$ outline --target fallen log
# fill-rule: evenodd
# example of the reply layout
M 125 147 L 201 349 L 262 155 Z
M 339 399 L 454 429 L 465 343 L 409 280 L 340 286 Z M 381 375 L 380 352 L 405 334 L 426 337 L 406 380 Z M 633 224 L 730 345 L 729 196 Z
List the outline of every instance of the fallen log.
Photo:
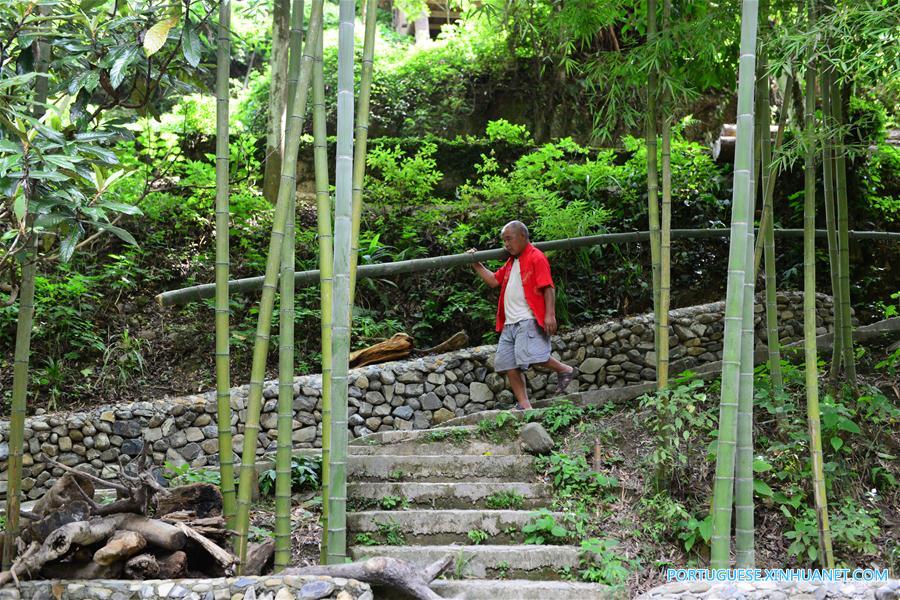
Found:
M 101 565 L 107 566 L 117 562 L 121 562 L 126 560 L 137 554 L 147 546 L 147 540 L 140 534 L 133 531 L 123 530 L 119 530 L 112 535 L 104 546 L 96 551 L 93 556 L 93 561 Z
M 315 575 L 347 578 L 385 587 L 404 593 L 415 600 L 446 600 L 429 588 L 430 583 L 444 571 L 453 562 L 453 555 L 449 554 L 424 568 L 410 562 L 389 557 L 374 557 L 362 562 L 339 565 L 324 565 L 285 569 L 284 573 L 288 575 Z
M 187 536 L 184 530 L 174 525 L 156 519 L 152 519 L 138 515 L 129 514 L 121 516 L 120 528 L 137 533 L 143 536 L 149 544 L 168 551 L 181 550 L 185 545 Z
M 20 577 L 34 573 L 38 573 L 46 563 L 56 560 L 66 555 L 74 545 L 87 546 L 103 541 L 112 535 L 119 527 L 122 520 L 121 515 L 116 517 L 96 518 L 86 521 L 80 521 L 67 524 L 52 532 L 41 545 L 34 541 L 23 554 L 19 557 L 8 571 L 0 573 L 0 587 Z
M 349 363 L 350 367 L 354 368 L 372 364 L 381 363 L 408 357 L 414 347 L 414 341 L 412 337 L 405 333 L 401 332 L 384 341 L 369 347 L 355 351 L 350 354 Z
M 123 572 L 123 562 L 117 562 L 107 565 L 102 565 L 91 560 L 87 561 L 54 563 L 44 565 L 40 574 L 43 579 L 117 579 L 121 577 Z
M 171 489 L 166 496 L 158 497 L 156 501 L 157 514 L 162 515 L 185 511 L 191 512 L 198 518 L 222 515 L 223 498 L 218 486 L 208 483 L 195 483 Z
M 235 556 L 220 547 L 206 537 L 182 523 L 178 522 L 173 526 L 183 533 L 185 537 L 194 541 L 208 553 L 226 572 L 230 572 L 237 561 Z
M 156 560 L 159 568 L 159 578 L 164 579 L 176 579 L 185 577 L 187 573 L 187 554 L 183 551 L 179 550 L 174 552 L 157 556 Z
M 125 563 L 124 570 L 125 576 L 130 579 L 137 580 L 155 579 L 159 577 L 160 573 L 160 567 L 155 556 L 148 553 L 143 553 L 131 558 Z
M 247 556 L 242 566 L 241 573 L 242 576 L 254 576 L 261 575 L 266 565 L 273 559 L 275 551 L 275 543 L 274 538 L 261 543 L 252 543 L 248 545 Z
M 433 354 L 441 354 L 461 349 L 468 346 L 469 338 L 465 331 L 459 331 L 443 342 L 433 347 L 420 350 L 413 350 L 413 354 L 417 356 L 421 356 Z

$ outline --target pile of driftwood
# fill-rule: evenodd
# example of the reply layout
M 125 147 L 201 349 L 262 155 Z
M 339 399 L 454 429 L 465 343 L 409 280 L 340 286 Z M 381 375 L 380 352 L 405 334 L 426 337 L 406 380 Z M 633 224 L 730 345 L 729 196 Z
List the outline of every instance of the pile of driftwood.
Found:
M 197 577 L 220 577 L 234 574 L 238 561 L 230 549 L 229 537 L 234 534 L 226 528 L 222 513 L 222 497 L 218 488 L 212 484 L 199 483 L 167 489 L 160 484 L 145 451 L 120 470 L 117 482 L 107 481 L 51 461 L 53 465 L 67 471 L 35 505 L 32 512 L 21 512 L 21 533 L 16 540 L 18 556 L 10 570 L 0 573 L 0 586 L 21 579 L 88 579 L 111 578 L 143 579 Z M 241 573 L 246 575 L 260 574 L 274 554 L 274 541 L 263 544 L 251 544 Z M 116 490 L 117 499 L 109 504 L 98 504 L 94 499 L 95 486 Z

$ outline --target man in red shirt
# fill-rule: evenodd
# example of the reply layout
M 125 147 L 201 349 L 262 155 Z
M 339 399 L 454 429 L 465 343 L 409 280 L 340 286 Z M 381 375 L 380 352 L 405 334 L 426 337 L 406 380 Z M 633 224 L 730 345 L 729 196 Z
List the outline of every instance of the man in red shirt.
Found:
M 549 263 L 545 255 L 530 243 L 528 228 L 521 221 L 512 221 L 501 229 L 501 239 L 511 258 L 494 274 L 480 263 L 473 263 L 473 269 L 489 287 L 501 289 L 497 313 L 496 328 L 500 335 L 493 370 L 506 374 L 519 408 L 523 410 L 531 408 L 523 372 L 531 366 L 547 367 L 558 374 L 557 393 L 563 393 L 568 385 L 578 374 L 577 369 L 562 363 L 551 356 L 550 336 L 556 334 L 555 293 Z

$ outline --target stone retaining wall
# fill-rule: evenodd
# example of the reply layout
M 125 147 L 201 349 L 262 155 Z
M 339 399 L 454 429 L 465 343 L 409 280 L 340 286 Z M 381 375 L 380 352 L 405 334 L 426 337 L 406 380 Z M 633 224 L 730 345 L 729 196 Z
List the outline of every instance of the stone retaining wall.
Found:
M 63 471 L 46 463 L 45 456 L 106 478 L 113 477 L 121 463 L 140 453 L 144 444 L 150 444 L 155 462 L 190 463 L 194 468 L 216 463 L 218 455 L 215 392 L 156 401 L 97 407 L 84 411 L 33 416 L 26 419 L 23 490 L 30 500 L 41 496 Z M 351 371 L 349 422 L 353 435 L 359 436 L 376 431 L 428 428 L 454 417 L 512 405 L 513 399 L 503 376 L 492 371 L 494 346 L 482 346 L 437 356 L 364 367 Z M 570 391 L 617 387 L 655 380 L 652 314 L 595 324 L 553 338 L 554 353 L 563 361 L 578 366 L 582 375 L 568 387 Z M 721 359 L 724 303 L 720 302 L 671 311 L 670 348 L 672 374 Z M 321 446 L 321 375 L 296 377 L 294 385 L 293 443 L 298 448 Z M 275 450 L 276 440 L 278 382 L 266 382 L 258 439 L 258 455 Z M 797 341 L 802 335 L 802 296 L 790 293 L 778 295 L 781 342 Z M 237 454 L 242 451 L 248 385 L 231 390 L 233 446 Z M 553 393 L 557 375 L 530 369 L 526 375 L 532 399 L 541 399 Z M 820 294 L 817 300 L 817 334 L 832 331 L 831 298 Z M 0 492 L 5 494 L 8 422 L 0 422 Z M 757 303 L 756 322 L 760 342 L 765 340 L 763 306 Z
M 25 581 L 19 583 L 18 589 L 12 585 L 0 589 L 0 600 L 34 600 L 38 599 L 75 600 L 142 600 L 176 598 L 186 600 L 274 600 L 373 600 L 374 596 L 369 585 L 353 580 L 308 576 L 273 576 L 203 579 L 159 580 L 134 581 L 120 580 Z

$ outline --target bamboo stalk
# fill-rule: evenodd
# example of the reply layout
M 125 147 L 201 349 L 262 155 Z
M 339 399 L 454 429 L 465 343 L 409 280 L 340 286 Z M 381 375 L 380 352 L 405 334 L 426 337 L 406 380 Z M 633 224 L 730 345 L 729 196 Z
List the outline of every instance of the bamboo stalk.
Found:
M 730 560 L 731 523 L 735 465 L 735 450 L 737 434 L 737 416 L 740 382 L 740 369 L 742 356 L 741 337 L 747 258 L 747 231 L 752 227 L 748 220 L 748 203 L 751 202 L 754 124 L 753 116 L 758 0 L 743 0 L 742 6 L 737 118 L 737 133 L 732 210 L 732 215 L 725 317 L 724 347 L 716 470 L 713 497 L 713 524 L 710 561 L 711 568 L 728 568 Z
M 365 10 L 365 29 L 359 93 L 356 116 L 357 121 L 355 136 L 352 191 L 352 225 L 350 259 L 350 290 L 351 308 L 354 300 L 357 278 L 356 272 L 358 262 L 359 244 L 363 199 L 363 187 L 365 174 L 369 117 L 370 94 L 373 74 L 377 5 L 376 0 L 367 0 Z
M 503 248 L 475 252 L 362 266 L 357 269 L 357 277 L 362 278 L 375 278 L 395 276 L 402 274 L 444 269 L 490 260 L 505 260 L 508 256 Z M 533 245 L 544 252 L 602 245 L 641 242 L 649 239 L 649 232 L 625 232 L 539 242 Z M 213 297 L 215 287 L 211 284 L 201 284 L 159 294 L 154 298 L 162 306 L 180 305 Z M 672 229 L 671 239 L 713 239 L 730 237 L 730 229 Z M 253 293 L 261 289 L 265 277 L 258 276 L 229 281 L 230 294 L 244 294 Z M 849 238 L 900 243 L 900 232 L 860 231 L 848 231 Z M 320 270 L 295 271 L 294 277 L 296 286 L 310 286 L 319 284 Z M 778 229 L 774 231 L 775 238 L 790 239 L 803 239 L 803 229 Z M 827 232 L 823 229 L 815 231 L 817 238 L 825 239 Z
M 809 53 L 806 77 L 805 104 L 805 133 L 806 142 L 804 202 L 804 229 L 806 234 L 804 238 L 804 337 L 805 377 L 807 401 L 807 422 L 809 434 L 814 497 L 818 528 L 819 556 L 822 567 L 833 568 L 834 564 L 827 510 L 827 501 L 824 477 L 818 393 L 818 379 L 816 337 L 816 314 L 815 251 L 813 235 L 815 224 L 815 96 L 816 73 L 814 55 Z M 814 22 L 815 14 L 815 1 L 810 0 L 809 19 Z
M 348 384 L 351 304 L 350 283 L 352 220 L 353 152 L 353 98 L 354 20 L 355 0 L 340 0 L 339 18 L 337 123 L 337 140 L 335 190 L 335 222 L 333 316 L 332 337 L 333 348 L 332 371 L 332 409 L 327 560 L 328 564 L 343 563 L 346 557 L 347 442 Z
M 321 323 L 322 387 L 322 536 L 320 561 L 324 564 L 327 558 L 328 508 L 330 469 L 332 384 L 331 380 L 332 364 L 332 344 L 331 340 L 333 289 L 333 238 L 331 213 L 332 207 L 329 185 L 323 63 L 323 43 L 320 35 L 316 55 L 313 77 L 313 121 L 315 182 L 317 205 Z
M 748 226 L 747 230 L 744 289 L 741 332 L 741 358 L 737 415 L 737 442 L 735 462 L 735 482 L 734 497 L 735 519 L 735 565 L 738 569 L 755 567 L 753 480 L 753 411 L 755 330 L 754 325 L 755 279 L 753 275 L 754 263 L 754 234 L 752 226 Z M 767 116 L 768 101 L 768 86 L 761 84 L 761 80 L 766 80 L 763 68 L 763 59 L 760 55 L 756 63 L 756 75 L 754 79 L 754 148 L 756 156 L 751 163 L 755 172 L 751 173 L 747 206 L 747 223 L 752 225 L 755 215 L 756 189 L 765 190 L 766 182 L 762 140 L 769 136 L 769 124 Z M 765 24 L 767 17 L 767 0 L 762 0 L 759 21 Z M 762 49 L 762 40 L 758 38 L 757 50 Z
M 238 555 L 242 562 L 246 559 L 251 491 L 255 474 L 256 449 L 263 388 L 276 284 L 280 267 L 287 220 L 290 206 L 296 190 L 296 163 L 299 146 L 299 140 L 306 109 L 307 95 L 313 62 L 304 55 L 299 81 L 288 124 L 284 158 L 266 266 L 252 361 L 251 373 L 237 504 Z M 323 0 L 316 0 L 313 4 L 310 25 L 307 37 L 308 44 L 314 44 L 320 34 L 318 27 Z
M 270 72 L 270 83 L 267 107 L 267 122 L 266 151 L 263 182 L 263 196 L 272 203 L 276 201 L 280 183 L 279 175 L 283 166 L 281 162 L 284 157 L 284 150 L 286 143 L 286 135 L 284 130 L 287 106 L 291 100 L 287 95 L 286 81 L 289 77 L 288 68 L 290 0 L 273 0 L 273 15 Z
M 16 546 L 14 542 L 19 533 L 24 436 L 24 426 L 29 375 L 30 344 L 34 311 L 35 283 L 37 256 L 36 234 L 32 232 L 35 240 L 24 253 L 17 320 L 16 337 L 13 365 L 13 383 L 9 431 L 9 456 L 7 470 L 8 479 L 6 515 L 6 543 L 4 544 L 2 562 L 4 572 L 9 569 L 15 554 Z
M 831 378 L 836 379 L 839 373 L 842 360 L 843 336 L 844 331 L 840 324 L 842 315 L 840 304 L 840 274 L 841 266 L 836 221 L 834 155 L 833 137 L 829 129 L 834 125 L 830 84 L 830 76 L 824 68 L 820 74 L 821 80 L 823 123 L 823 191 L 826 220 L 830 277 L 833 299 L 833 311 L 835 334 L 831 365 Z
M 778 165 L 774 164 L 769 170 L 768 183 L 765 189 L 765 198 L 759 224 L 759 230 L 764 231 L 770 226 L 774 227 L 774 209 L 772 201 L 776 182 L 779 171 Z M 768 154 L 778 153 L 782 147 L 787 119 L 792 98 L 793 86 L 793 80 L 791 76 L 787 75 L 779 120 L 774 147 Z M 754 277 L 759 272 L 765 240 L 764 236 L 759 236 L 757 240 L 755 251 L 754 268 Z M 765 141 L 766 146 L 770 146 L 770 140 L 768 136 Z
M 835 120 L 838 127 L 837 141 L 835 149 L 837 217 L 838 233 L 838 245 L 840 257 L 840 288 L 842 340 L 843 362 L 846 379 L 855 392 L 857 385 L 857 380 L 852 335 L 852 323 L 850 302 L 848 208 L 846 180 L 846 159 L 842 128 L 844 124 L 843 97 L 839 86 L 834 84 L 832 97 Z
M 761 146 L 763 157 L 765 183 L 764 187 L 765 193 L 763 215 L 760 225 L 761 237 L 765 245 L 765 285 L 766 307 L 767 346 L 770 373 L 777 413 L 775 418 L 780 424 L 783 420 L 783 382 L 778 321 L 774 229 L 774 186 L 778 173 L 777 168 L 772 163 L 769 135 L 763 137 Z M 776 138 L 776 149 L 780 144 L 786 123 L 792 88 L 789 81 L 785 90 Z M 769 104 L 766 100 L 765 105 L 767 126 L 769 121 L 768 114 Z M 764 218 L 766 213 L 770 214 L 768 220 Z M 754 274 L 759 269 L 754 265 Z M 766 57 L 760 57 L 764 61 Z M 762 70 L 766 71 L 765 65 Z
M 219 6 L 219 22 L 217 30 L 216 116 L 216 197 L 215 216 L 216 222 L 215 305 L 216 383 L 218 444 L 219 452 L 220 487 L 223 497 L 223 515 L 229 528 L 234 528 L 235 509 L 234 460 L 232 444 L 230 392 L 230 330 L 229 289 L 228 285 L 230 266 L 229 178 L 230 162 L 229 133 L 229 87 L 231 52 L 230 24 L 231 14 L 231 0 L 223 0 Z
M 669 317 L 671 277 L 671 223 L 672 201 L 671 138 L 671 116 L 667 114 L 662 122 L 662 196 L 660 234 L 660 255 L 659 304 L 656 322 L 657 330 L 655 335 L 657 350 L 656 376 L 658 389 L 664 389 L 668 386 L 669 364 Z M 671 11 L 671 0 L 663 0 L 663 11 L 662 26 L 664 34 L 668 30 Z
M 278 573 L 291 563 L 291 515 L 293 403 L 295 294 L 293 276 L 295 261 L 295 242 L 296 194 L 292 194 L 289 204 L 282 255 L 280 282 L 279 343 L 279 391 L 277 405 L 277 425 L 274 538 L 275 542 L 274 569 Z M 288 113 L 292 111 L 302 56 L 303 0 L 293 0 L 291 11 L 289 68 L 288 75 Z
M 657 110 L 658 76 L 655 68 L 651 67 L 648 77 L 646 132 L 647 170 L 648 208 L 648 224 L 651 253 L 652 288 L 654 320 L 656 327 L 655 348 L 659 357 L 660 289 L 660 226 L 658 188 L 657 145 Z M 657 37 L 657 0 L 648 0 L 647 44 L 655 44 Z

